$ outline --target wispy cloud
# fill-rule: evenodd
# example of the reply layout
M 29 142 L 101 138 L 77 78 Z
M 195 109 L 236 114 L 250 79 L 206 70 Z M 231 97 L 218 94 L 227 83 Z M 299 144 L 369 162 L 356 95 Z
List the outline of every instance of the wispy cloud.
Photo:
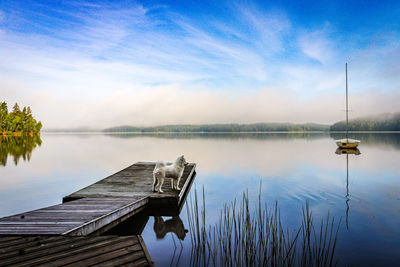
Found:
M 256 7 L 244 7 L 242 6 L 238 8 L 243 16 L 248 28 L 252 38 L 249 40 L 257 45 L 266 55 L 270 55 L 275 53 L 285 51 L 284 37 L 290 32 L 291 28 L 291 24 L 288 18 L 278 10 L 274 10 L 267 13 L 260 12 Z
M 303 122 L 307 121 L 332 122 L 342 118 L 341 112 L 344 89 L 344 61 L 350 61 L 350 76 L 352 107 L 359 110 L 358 116 L 382 111 L 398 111 L 394 103 L 399 100 L 400 78 L 396 76 L 400 55 L 397 35 L 388 33 L 379 36 L 386 41 L 361 47 L 354 45 L 344 49 L 339 37 L 335 36 L 329 23 L 311 28 L 298 27 L 283 10 L 264 10 L 251 6 L 237 5 L 226 10 L 229 20 L 213 16 L 197 20 L 164 6 L 105 4 L 92 4 L 76 2 L 68 2 L 65 7 L 53 6 L 27 9 L 22 6 L 0 12 L 0 95 L 10 102 L 18 101 L 23 105 L 30 105 L 48 128 L 88 125 L 94 127 L 104 127 L 121 124 L 138 124 L 142 125 L 180 123 L 246 122 L 275 121 Z M 366 103 L 359 104 L 362 98 Z
M 329 38 L 329 33 L 326 28 L 322 28 L 322 29 L 310 31 L 305 31 L 298 37 L 299 47 L 304 54 L 313 59 L 323 64 L 326 64 L 335 59 L 336 53 L 335 49 L 339 49 L 335 45 L 334 41 Z

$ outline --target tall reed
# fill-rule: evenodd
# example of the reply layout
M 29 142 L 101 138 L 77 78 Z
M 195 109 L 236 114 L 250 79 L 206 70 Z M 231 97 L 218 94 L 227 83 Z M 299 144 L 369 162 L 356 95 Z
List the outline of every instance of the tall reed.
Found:
M 335 219 L 328 214 L 325 220 L 321 220 L 318 226 L 314 223 L 313 215 L 309 208 L 308 201 L 302 209 L 302 222 L 295 232 L 283 227 L 277 201 L 271 209 L 261 199 L 261 185 L 258 200 L 254 210 L 250 209 L 248 190 L 244 192 L 240 202 L 234 201 L 228 204 L 224 204 L 220 212 L 218 221 L 213 225 L 208 225 L 206 220 L 205 199 L 204 187 L 202 193 L 202 206 L 200 210 L 197 189 L 187 201 L 187 212 L 192 243 L 191 266 L 334 266 L 338 263 L 334 256 L 341 219 L 335 227 Z

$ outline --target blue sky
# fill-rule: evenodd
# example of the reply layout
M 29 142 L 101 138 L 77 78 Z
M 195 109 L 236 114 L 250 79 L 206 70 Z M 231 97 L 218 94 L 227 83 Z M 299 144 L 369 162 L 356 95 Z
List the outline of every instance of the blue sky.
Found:
M 400 98 L 400 1 L 162 1 L 13 1 L 1 0 L 0 6 L 0 94 L 2 99 L 10 103 L 18 102 L 22 105 L 30 105 L 38 118 L 42 120 L 46 128 L 83 126 L 104 127 L 123 124 L 146 125 L 179 123 L 268 122 L 274 121 L 331 123 L 343 118 L 345 81 L 344 66 L 348 61 L 349 69 L 350 103 L 353 117 L 385 112 L 397 112 Z

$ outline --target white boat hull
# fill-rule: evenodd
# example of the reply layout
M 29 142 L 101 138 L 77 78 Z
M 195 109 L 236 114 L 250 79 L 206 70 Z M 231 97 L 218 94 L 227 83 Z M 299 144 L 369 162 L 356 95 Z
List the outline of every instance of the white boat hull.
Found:
M 343 139 L 335 140 L 336 144 L 341 148 L 356 148 L 360 142 L 361 141 L 349 138 L 345 138 Z

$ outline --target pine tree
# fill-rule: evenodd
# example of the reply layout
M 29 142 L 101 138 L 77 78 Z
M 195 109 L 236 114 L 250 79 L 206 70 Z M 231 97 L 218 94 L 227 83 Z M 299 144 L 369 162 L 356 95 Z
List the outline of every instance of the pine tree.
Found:
M 16 102 L 15 105 L 13 107 L 13 113 L 15 113 L 15 115 L 18 115 L 21 111 L 18 104 Z
M 7 103 L 6 102 L 2 102 L 1 104 L 0 102 L 0 110 L 6 113 L 7 115 L 8 113 Z
M 30 107 L 28 105 L 27 110 L 27 115 L 28 117 L 32 117 L 32 112 Z

